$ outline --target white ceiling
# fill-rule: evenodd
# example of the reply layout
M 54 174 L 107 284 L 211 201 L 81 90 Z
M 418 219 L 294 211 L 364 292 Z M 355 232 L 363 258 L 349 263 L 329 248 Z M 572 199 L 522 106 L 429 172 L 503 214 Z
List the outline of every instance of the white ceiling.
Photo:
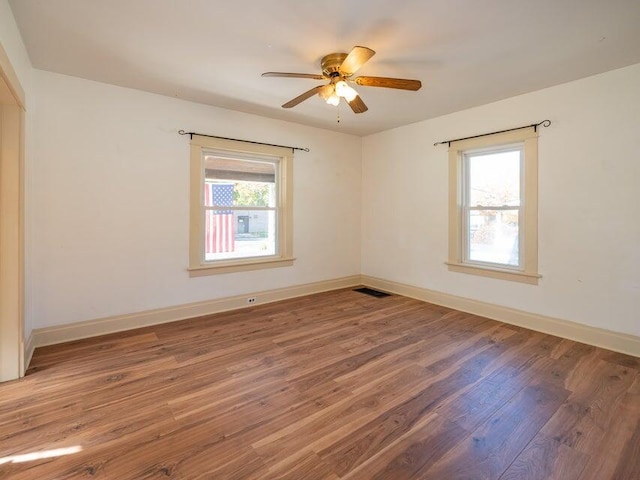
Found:
M 34 67 L 42 69 L 237 110 L 360 135 L 364 135 L 464 109 L 640 62 L 640 0 L 297 0 L 9 0 Z M 341 124 L 336 123 L 337 111 L 316 96 L 287 111 L 279 106 L 320 83 L 310 79 L 262 78 L 261 73 L 268 71 L 320 73 L 320 58 L 330 52 L 348 52 L 355 44 L 373 48 L 378 53 L 360 70 L 359 74 L 420 79 L 424 88 L 416 92 L 357 86 L 370 111 L 355 116 L 345 104 L 340 107 Z

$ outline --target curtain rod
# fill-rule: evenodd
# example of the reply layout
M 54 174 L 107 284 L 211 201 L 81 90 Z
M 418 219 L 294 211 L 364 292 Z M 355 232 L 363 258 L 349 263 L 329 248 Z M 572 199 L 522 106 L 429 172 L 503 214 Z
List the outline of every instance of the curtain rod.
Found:
M 528 128 L 534 128 L 534 132 L 536 132 L 539 126 L 548 127 L 552 124 L 550 120 L 546 119 L 539 123 L 518 127 L 499 131 L 493 132 L 472 136 L 461 138 L 443 141 L 434 143 L 434 147 L 443 144 L 448 144 L 449 147 L 451 143 L 464 140 L 482 137 L 495 134 L 508 132 Z
M 195 135 L 212 138 L 227 140 L 237 141 L 246 143 L 277 147 L 288 148 L 292 149 L 293 151 L 298 150 L 308 152 L 311 150 L 307 148 L 296 147 L 281 145 L 259 142 L 233 138 L 218 136 L 202 134 L 194 132 L 185 132 L 184 130 L 180 130 L 177 132 L 181 135 L 189 135 L 191 139 Z

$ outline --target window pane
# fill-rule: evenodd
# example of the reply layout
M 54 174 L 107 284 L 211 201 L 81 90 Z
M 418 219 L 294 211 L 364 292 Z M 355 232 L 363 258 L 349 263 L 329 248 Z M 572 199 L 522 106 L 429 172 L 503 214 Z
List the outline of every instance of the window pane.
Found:
M 275 211 L 271 210 L 205 210 L 205 260 L 210 261 L 237 258 L 276 255 L 276 222 Z
M 483 154 L 469 154 L 467 158 L 469 173 L 469 206 L 520 206 L 520 161 L 521 149 Z
M 205 178 L 205 206 L 220 206 L 275 207 L 276 201 L 276 186 L 275 182 L 276 164 L 271 162 L 232 159 L 216 156 L 212 154 L 205 154 L 204 158 Z
M 470 210 L 469 215 L 469 237 L 468 241 L 469 249 L 468 253 L 470 261 L 486 262 L 511 266 L 519 266 L 519 237 L 518 210 Z

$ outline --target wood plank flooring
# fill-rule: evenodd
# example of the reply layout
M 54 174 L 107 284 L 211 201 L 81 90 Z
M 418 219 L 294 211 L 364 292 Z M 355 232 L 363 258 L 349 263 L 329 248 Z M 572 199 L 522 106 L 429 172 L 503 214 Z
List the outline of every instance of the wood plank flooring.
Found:
M 639 359 L 398 296 L 375 298 L 345 289 L 227 313 L 37 349 L 26 378 L 0 385 L 0 479 L 38 479 L 261 479 L 390 479 L 485 479 L 640 480 L 640 363 Z

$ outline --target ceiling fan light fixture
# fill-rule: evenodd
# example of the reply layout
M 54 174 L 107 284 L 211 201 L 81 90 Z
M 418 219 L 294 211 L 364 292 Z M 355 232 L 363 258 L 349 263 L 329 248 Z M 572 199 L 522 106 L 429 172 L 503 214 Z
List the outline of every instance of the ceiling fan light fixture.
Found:
M 332 93 L 326 100 L 327 104 L 333 105 L 334 106 L 338 106 L 340 102 L 340 98 L 336 93 Z
M 322 87 L 319 92 L 319 96 L 324 100 L 326 101 L 330 96 L 334 94 L 335 90 L 332 84 L 329 84 Z
M 349 102 L 353 101 L 358 94 L 358 93 L 343 80 L 341 80 L 335 83 L 335 91 L 337 96 L 345 98 Z

